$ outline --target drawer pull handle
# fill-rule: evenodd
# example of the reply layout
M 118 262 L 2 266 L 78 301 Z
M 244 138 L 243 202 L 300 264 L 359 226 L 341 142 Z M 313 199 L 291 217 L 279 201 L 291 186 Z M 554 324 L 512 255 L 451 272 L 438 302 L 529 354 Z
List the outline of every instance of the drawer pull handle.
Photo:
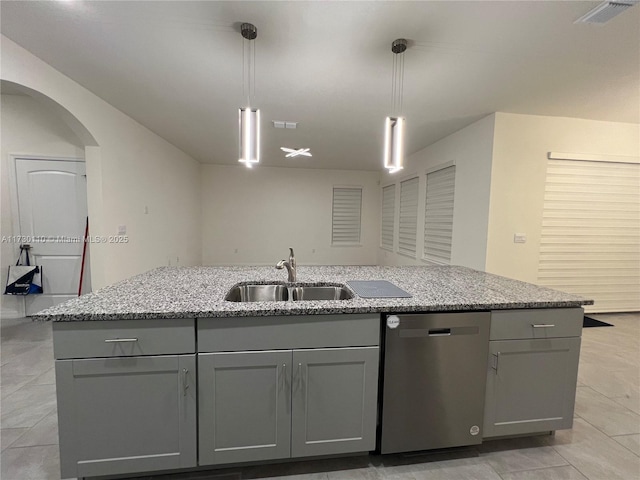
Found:
M 550 328 L 555 327 L 555 324 L 532 324 L 532 327 L 535 328 Z
M 136 338 L 118 338 L 114 339 L 105 339 L 104 342 L 107 343 L 129 343 L 136 342 L 139 340 Z

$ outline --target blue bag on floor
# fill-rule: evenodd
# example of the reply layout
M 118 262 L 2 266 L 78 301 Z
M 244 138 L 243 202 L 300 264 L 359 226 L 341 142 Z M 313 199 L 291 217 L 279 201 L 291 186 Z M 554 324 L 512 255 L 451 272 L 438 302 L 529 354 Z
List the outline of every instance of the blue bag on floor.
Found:
M 30 264 L 29 253 L 30 245 L 20 245 L 20 253 L 16 265 L 9 266 L 7 281 L 4 294 L 14 295 L 43 294 L 42 281 L 42 267 Z M 22 265 L 21 262 L 23 252 L 25 253 L 26 259 L 26 264 Z

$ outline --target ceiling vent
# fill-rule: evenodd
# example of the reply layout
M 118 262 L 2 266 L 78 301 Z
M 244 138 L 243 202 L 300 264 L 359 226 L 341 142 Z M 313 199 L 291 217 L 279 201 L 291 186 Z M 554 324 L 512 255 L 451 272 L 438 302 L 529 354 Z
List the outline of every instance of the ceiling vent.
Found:
M 273 124 L 275 128 L 297 129 L 297 123 L 299 122 L 289 122 L 272 120 Z
M 575 23 L 584 23 L 602 25 L 627 9 L 635 5 L 639 0 L 623 0 L 619 1 L 609 1 L 602 3 L 574 22 Z

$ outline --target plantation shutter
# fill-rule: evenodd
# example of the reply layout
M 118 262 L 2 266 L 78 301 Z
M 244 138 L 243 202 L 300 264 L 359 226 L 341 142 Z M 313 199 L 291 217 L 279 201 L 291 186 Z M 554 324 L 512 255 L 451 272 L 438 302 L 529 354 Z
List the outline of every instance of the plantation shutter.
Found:
M 362 188 L 356 187 L 333 187 L 333 194 L 332 221 L 332 244 L 359 244 L 361 235 L 361 216 Z
M 451 256 L 455 188 L 455 166 L 451 166 L 427 174 L 427 181 L 425 207 L 424 250 L 424 259 L 441 264 L 450 264 Z
M 549 160 L 547 172 L 538 276 L 539 284 L 594 299 L 596 305 L 586 308 L 590 312 L 640 311 L 640 164 L 589 161 Z
M 382 201 L 381 224 L 381 247 L 392 250 L 393 248 L 393 243 L 395 224 L 395 184 L 382 188 Z
M 400 187 L 400 207 L 399 230 L 399 239 L 398 252 L 415 258 L 416 254 L 417 218 L 418 196 L 419 180 L 417 177 L 401 182 Z

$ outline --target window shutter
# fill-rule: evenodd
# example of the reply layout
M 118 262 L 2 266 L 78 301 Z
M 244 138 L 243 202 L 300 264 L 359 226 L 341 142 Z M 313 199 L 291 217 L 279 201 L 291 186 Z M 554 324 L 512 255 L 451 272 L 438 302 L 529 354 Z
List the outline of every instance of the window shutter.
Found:
M 427 174 L 427 180 L 425 208 L 424 250 L 423 254 L 425 260 L 441 264 L 450 264 L 451 256 L 455 187 L 455 165 Z
M 538 280 L 542 285 L 594 299 L 596 305 L 584 307 L 587 311 L 608 312 L 639 311 L 640 305 L 640 164 L 590 161 L 549 160 L 548 164 L 541 235 Z
M 398 252 L 415 258 L 416 254 L 417 218 L 418 196 L 419 180 L 417 177 L 401 182 L 400 187 L 400 208 L 399 231 L 399 239 Z
M 382 202 L 381 225 L 381 246 L 386 249 L 393 250 L 393 243 L 395 224 L 395 184 L 382 188 Z
M 334 187 L 333 192 L 332 225 L 332 244 L 336 245 L 343 244 L 359 244 L 361 235 L 361 216 L 362 188 L 356 187 Z

